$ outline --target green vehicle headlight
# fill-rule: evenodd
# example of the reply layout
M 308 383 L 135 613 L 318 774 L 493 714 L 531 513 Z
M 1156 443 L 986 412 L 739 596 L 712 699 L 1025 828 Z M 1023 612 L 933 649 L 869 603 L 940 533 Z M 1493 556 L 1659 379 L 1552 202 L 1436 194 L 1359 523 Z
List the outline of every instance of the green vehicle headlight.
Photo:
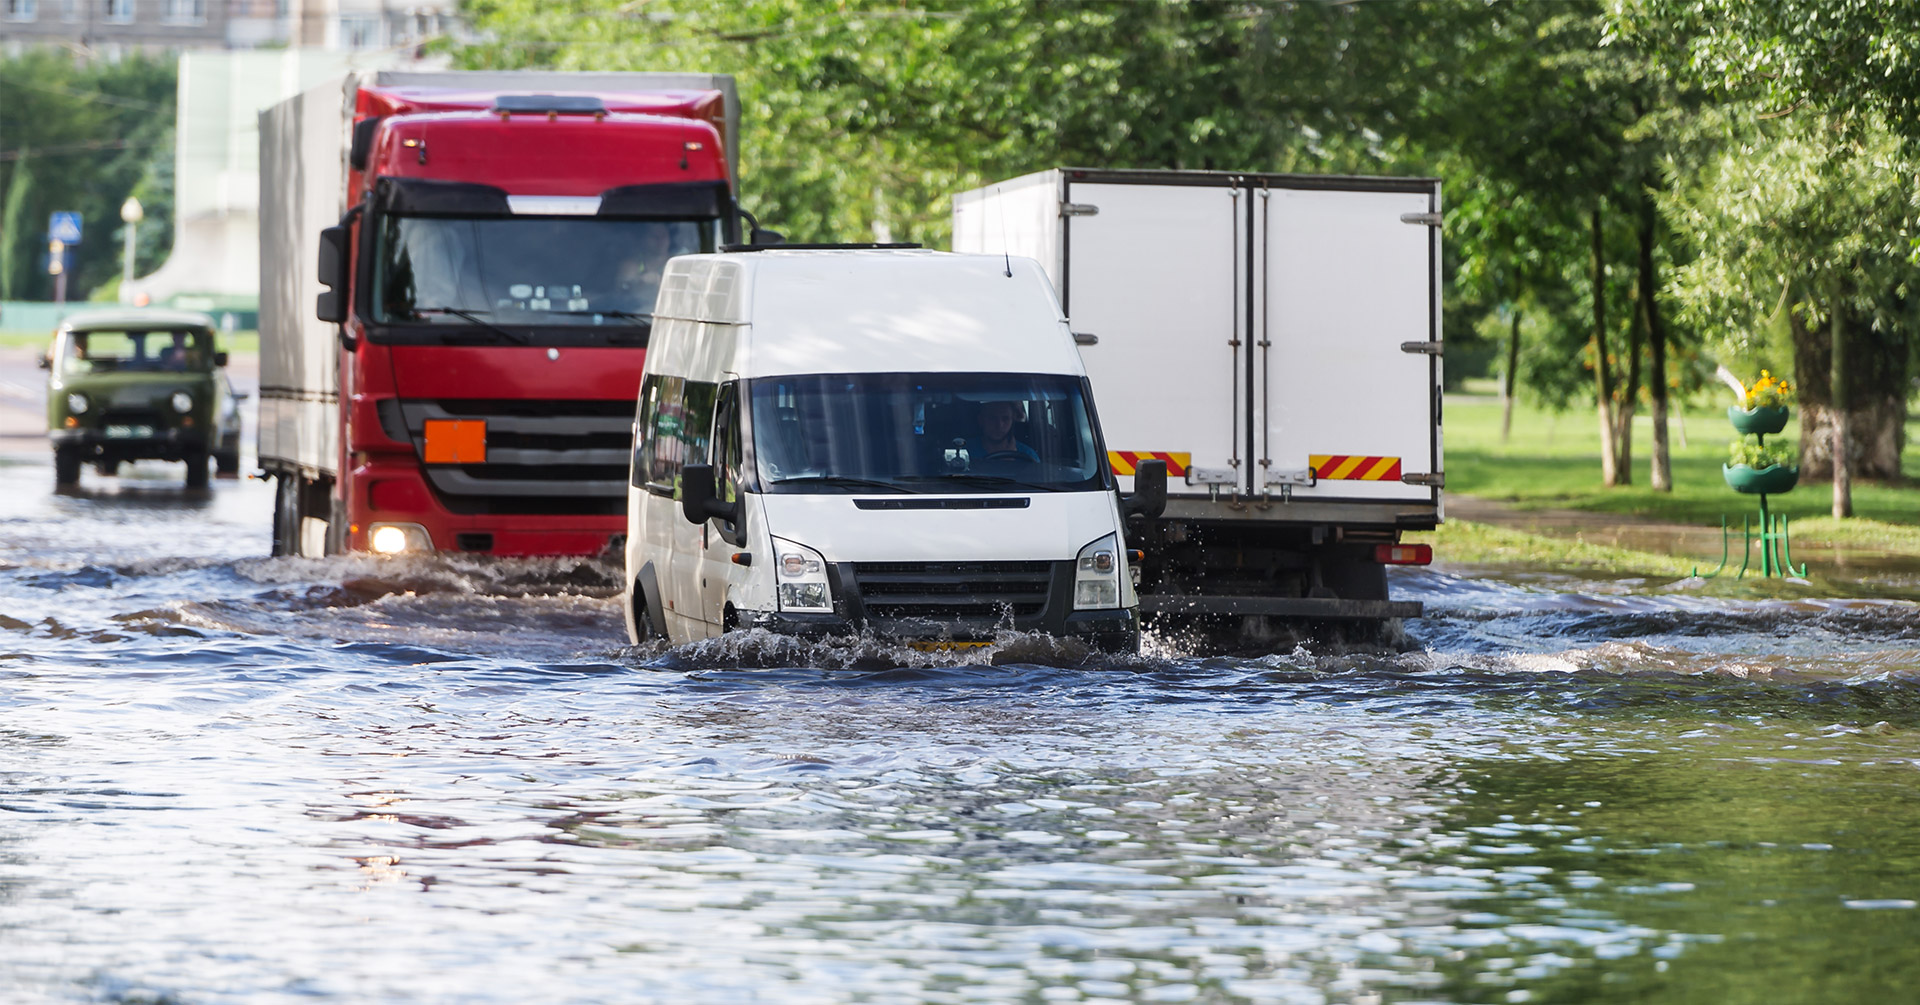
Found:
M 193 406 L 193 397 L 185 391 L 177 391 L 170 398 L 171 405 L 176 412 L 184 414 L 190 411 Z
M 76 415 L 87 413 L 89 406 L 89 400 L 82 394 L 76 392 L 67 394 L 66 403 L 69 412 Z

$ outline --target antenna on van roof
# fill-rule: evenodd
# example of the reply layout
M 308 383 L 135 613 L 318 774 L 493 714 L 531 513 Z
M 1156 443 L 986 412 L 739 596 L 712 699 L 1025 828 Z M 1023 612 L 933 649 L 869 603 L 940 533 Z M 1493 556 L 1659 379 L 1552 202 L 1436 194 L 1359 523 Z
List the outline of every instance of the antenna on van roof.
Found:
M 1003 258 L 1005 262 L 1005 274 L 1007 278 L 1012 278 L 1013 274 L 1011 270 L 1006 228 L 1004 201 L 999 198 L 1001 191 L 1000 186 L 995 186 L 996 202 L 999 212 L 1003 250 Z

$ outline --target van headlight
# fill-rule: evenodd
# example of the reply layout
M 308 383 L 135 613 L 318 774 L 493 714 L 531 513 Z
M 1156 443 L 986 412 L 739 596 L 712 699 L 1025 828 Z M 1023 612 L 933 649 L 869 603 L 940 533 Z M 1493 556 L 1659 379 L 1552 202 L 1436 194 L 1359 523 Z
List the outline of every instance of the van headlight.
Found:
M 67 394 L 66 402 L 69 412 L 75 415 L 85 414 L 91 405 L 85 395 L 76 392 Z
M 827 564 L 819 553 L 802 545 L 775 537 L 773 541 L 778 606 L 781 611 L 832 612 L 832 599 L 828 576 Z
M 175 391 L 170 398 L 171 407 L 178 413 L 185 414 L 193 408 L 193 397 L 185 391 Z
M 1117 536 L 1110 534 L 1082 548 L 1077 557 L 1075 567 L 1074 610 L 1112 609 L 1121 607 L 1120 567 Z
M 368 528 L 368 547 L 375 553 L 389 555 L 411 552 L 429 552 L 433 550 L 430 536 L 423 526 L 413 523 L 373 523 Z

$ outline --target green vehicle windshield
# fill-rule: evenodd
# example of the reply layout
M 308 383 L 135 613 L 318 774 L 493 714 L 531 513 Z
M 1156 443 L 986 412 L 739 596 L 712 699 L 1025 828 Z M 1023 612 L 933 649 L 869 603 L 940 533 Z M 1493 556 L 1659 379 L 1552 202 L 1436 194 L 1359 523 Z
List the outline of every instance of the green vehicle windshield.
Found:
M 63 340 L 58 366 L 61 373 L 70 376 L 110 372 L 204 372 L 212 369 L 214 357 L 212 336 L 207 332 L 191 330 L 163 331 L 105 331 L 69 332 Z

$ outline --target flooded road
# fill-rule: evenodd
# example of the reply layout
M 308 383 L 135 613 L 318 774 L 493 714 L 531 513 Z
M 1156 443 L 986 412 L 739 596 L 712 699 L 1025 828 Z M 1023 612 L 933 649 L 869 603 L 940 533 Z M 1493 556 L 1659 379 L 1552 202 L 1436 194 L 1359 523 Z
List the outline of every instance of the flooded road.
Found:
M 1284 651 L 1253 659 L 1197 658 L 1162 640 L 1142 659 L 1100 663 L 1027 639 L 942 665 L 878 646 L 800 647 L 749 636 L 674 651 L 624 648 L 611 570 L 584 563 L 266 559 L 270 486 L 241 480 L 188 496 L 175 466 L 143 465 L 56 497 L 43 448 L 14 439 L 0 463 L 0 999 L 9 1002 L 1219 1002 L 1252 1003 L 1899 1001 L 1920 983 L 1920 609 L 1905 601 L 1749 593 L 1729 599 L 1661 583 L 1507 582 L 1441 570 L 1400 577 L 1395 589 L 1431 606 L 1397 657 Z

